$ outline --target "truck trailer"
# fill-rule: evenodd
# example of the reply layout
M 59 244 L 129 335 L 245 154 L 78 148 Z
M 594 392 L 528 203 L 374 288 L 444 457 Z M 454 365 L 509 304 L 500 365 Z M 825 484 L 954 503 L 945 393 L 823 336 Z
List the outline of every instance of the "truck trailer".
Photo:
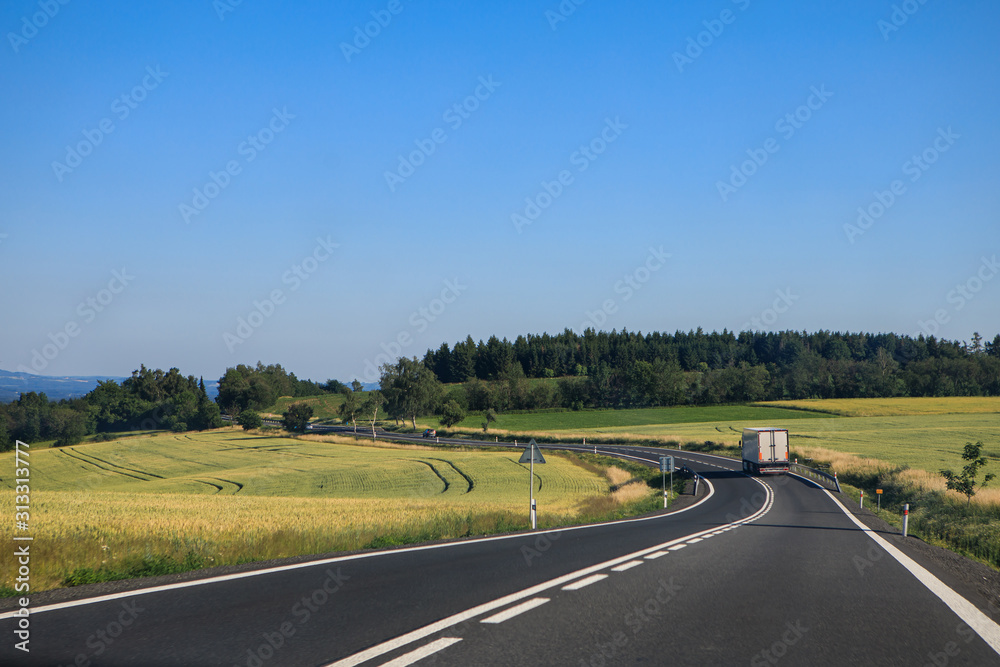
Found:
M 744 428 L 742 435 L 742 455 L 744 472 L 755 474 L 781 474 L 789 471 L 789 460 L 788 433 L 787 429 L 771 428 Z

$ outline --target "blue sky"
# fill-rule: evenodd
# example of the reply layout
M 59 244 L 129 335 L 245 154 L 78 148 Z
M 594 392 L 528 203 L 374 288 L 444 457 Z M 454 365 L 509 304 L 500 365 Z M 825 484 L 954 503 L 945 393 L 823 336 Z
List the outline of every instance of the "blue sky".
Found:
M 0 367 L 50 374 L 128 374 L 141 363 L 213 378 L 237 363 L 280 363 L 301 377 L 373 380 L 371 370 L 393 353 L 413 355 L 462 339 L 595 328 L 652 331 L 745 329 L 926 332 L 953 339 L 1000 333 L 1000 187 L 999 5 L 989 2 L 774 2 L 715 0 L 682 7 L 650 2 L 443 2 L 269 3 L 233 0 L 140 4 L 13 0 L 0 8 L 3 158 L 0 167 Z

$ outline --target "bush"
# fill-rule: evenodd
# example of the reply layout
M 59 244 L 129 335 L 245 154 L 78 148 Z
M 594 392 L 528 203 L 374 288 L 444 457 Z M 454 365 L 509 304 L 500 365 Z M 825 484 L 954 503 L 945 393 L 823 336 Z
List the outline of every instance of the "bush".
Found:
M 64 435 L 56 440 L 52 445 L 52 447 L 64 447 L 78 444 L 83 441 L 83 436 L 78 434 L 67 434 L 69 435 Z
M 263 420 L 258 412 L 252 410 L 244 410 L 238 415 L 237 422 L 245 431 L 262 428 Z

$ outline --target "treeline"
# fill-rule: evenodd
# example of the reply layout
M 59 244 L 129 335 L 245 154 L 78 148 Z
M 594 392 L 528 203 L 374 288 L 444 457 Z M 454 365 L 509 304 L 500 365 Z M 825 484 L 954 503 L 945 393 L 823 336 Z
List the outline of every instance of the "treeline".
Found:
M 292 373 L 285 371 L 280 364 L 266 365 L 258 362 L 255 368 L 242 364 L 227 369 L 219 381 L 219 393 L 216 400 L 221 409 L 227 414 L 235 416 L 246 410 L 260 411 L 272 407 L 280 396 L 302 397 L 328 393 L 346 392 L 349 388 L 341 382 L 332 379 L 322 384 L 309 380 L 300 380 Z
M 147 369 L 144 365 L 120 384 L 112 380 L 98 382 L 98 386 L 84 397 L 56 402 L 48 400 L 44 393 L 26 392 L 13 402 L 0 405 L 0 452 L 12 448 L 15 439 L 30 443 L 55 439 L 55 447 L 77 444 L 86 436 L 100 433 L 139 430 L 166 429 L 175 431 L 200 430 L 223 426 L 218 405 L 207 397 L 203 380 L 183 375 L 175 367 L 167 371 Z
M 219 394 L 215 401 L 208 398 L 203 380 L 181 374 L 177 367 L 166 371 L 148 369 L 143 365 L 120 384 L 112 380 L 98 382 L 98 386 L 84 397 L 56 402 L 48 399 L 44 393 L 25 392 L 16 401 L 0 405 L 0 451 L 9 450 L 16 439 L 29 443 L 53 440 L 56 447 L 77 444 L 89 435 L 136 430 L 162 430 L 183 431 L 216 428 L 225 425 L 220 415 L 223 411 L 234 416 L 247 409 L 260 410 L 271 407 L 279 396 L 306 396 L 329 392 L 349 391 L 348 387 L 333 379 L 321 384 L 308 380 L 300 380 L 277 364 L 266 366 L 259 362 L 255 367 L 240 365 L 228 369 L 220 381 Z
M 787 399 L 916 396 L 1000 395 L 1000 334 L 986 344 L 977 332 L 969 343 L 920 336 L 827 332 L 709 332 L 702 331 L 667 333 L 597 332 L 588 329 L 582 335 L 566 329 L 562 334 L 520 336 L 512 342 L 494 337 L 477 343 L 470 337 L 450 348 L 447 343 L 426 353 L 422 363 L 444 383 L 464 383 L 463 391 L 450 395 L 468 410 L 536 409 L 550 407 L 638 407 L 683 404 L 706 404 Z M 530 383 L 530 378 L 561 378 L 555 383 Z
M 617 408 L 742 402 L 785 399 L 1000 395 L 1000 335 L 985 343 L 977 332 L 969 342 L 891 334 L 821 332 L 686 332 L 666 333 L 598 332 L 590 331 L 521 336 L 514 340 L 463 341 L 428 351 L 422 360 L 404 358 L 382 367 L 381 396 L 389 416 L 414 422 L 416 415 L 436 413 L 454 424 L 467 412 L 599 407 Z M 351 397 L 362 388 L 356 379 L 350 388 L 335 379 L 322 384 L 297 378 L 277 364 L 266 366 L 259 362 L 255 367 L 241 365 L 225 370 L 215 403 L 206 396 L 204 382 L 173 368 L 166 372 L 142 367 L 121 383 L 105 380 L 83 398 L 52 402 L 43 394 L 28 392 L 12 403 L 0 405 L 0 451 L 11 448 L 15 438 L 30 443 L 54 439 L 57 446 L 75 444 L 90 434 L 142 429 L 198 430 L 222 426 L 220 411 L 232 415 L 271 408 L 280 396 L 298 397 L 341 391 Z M 553 382 L 532 381 L 538 378 L 559 378 Z M 383 403 L 372 404 L 375 415 Z M 457 385 L 446 390 L 442 383 Z

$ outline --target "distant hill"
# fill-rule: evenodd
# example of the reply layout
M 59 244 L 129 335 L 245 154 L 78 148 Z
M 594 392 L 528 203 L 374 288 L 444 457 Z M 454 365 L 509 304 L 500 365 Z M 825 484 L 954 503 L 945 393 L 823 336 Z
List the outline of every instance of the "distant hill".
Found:
M 21 393 L 33 392 L 44 393 L 51 400 L 57 400 L 82 397 L 97 386 L 98 381 L 111 380 L 121 383 L 127 377 L 115 376 L 45 376 L 0 369 L 0 402 L 6 403 L 17 400 Z M 213 399 L 218 393 L 218 382 L 206 380 L 205 385 L 208 396 Z

